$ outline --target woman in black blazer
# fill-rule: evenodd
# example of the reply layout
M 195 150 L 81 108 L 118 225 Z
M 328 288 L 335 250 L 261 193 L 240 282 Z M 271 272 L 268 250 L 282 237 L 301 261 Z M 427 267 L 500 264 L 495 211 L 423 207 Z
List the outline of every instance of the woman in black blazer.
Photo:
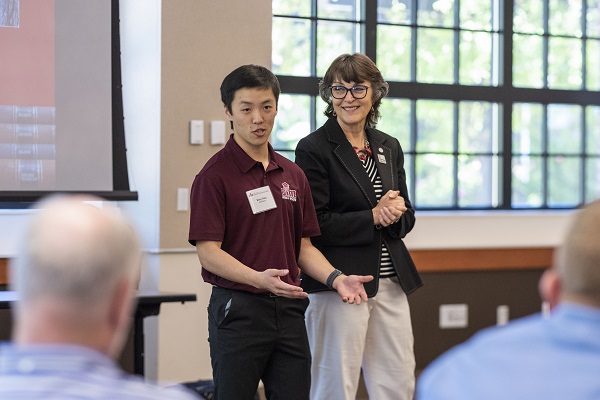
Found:
M 296 162 L 304 171 L 309 181 L 321 229 L 321 236 L 313 238 L 313 242 L 334 266 L 345 274 L 372 275 L 376 278 L 365 285 L 370 301 L 356 306 L 345 305 L 324 285 L 304 275 L 301 286 L 309 293 L 310 305 L 305 315 L 313 361 L 311 399 L 355 399 L 361 368 L 370 398 L 379 400 L 392 399 L 412 399 L 415 385 L 413 338 L 407 295 L 423 285 L 408 251 L 402 240 L 412 229 L 415 223 L 415 215 L 408 196 L 404 166 L 404 155 L 398 140 L 374 128 L 379 116 L 380 101 L 388 93 L 388 86 L 377 67 L 367 56 L 360 54 L 344 54 L 334 60 L 319 85 L 320 96 L 328 104 L 325 113 L 329 118 L 324 125 L 301 140 L 296 149 Z

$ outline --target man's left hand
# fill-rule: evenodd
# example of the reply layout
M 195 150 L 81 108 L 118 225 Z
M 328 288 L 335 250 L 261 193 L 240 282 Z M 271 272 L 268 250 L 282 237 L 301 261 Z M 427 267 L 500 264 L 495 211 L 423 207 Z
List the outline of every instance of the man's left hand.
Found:
M 362 301 L 366 302 L 368 301 L 368 297 L 364 288 L 363 283 L 369 282 L 375 279 L 370 275 L 366 276 L 352 275 L 347 276 L 345 275 L 341 275 L 335 279 L 332 286 L 337 290 L 338 294 L 342 297 L 342 301 L 351 304 L 355 304 L 359 305 Z

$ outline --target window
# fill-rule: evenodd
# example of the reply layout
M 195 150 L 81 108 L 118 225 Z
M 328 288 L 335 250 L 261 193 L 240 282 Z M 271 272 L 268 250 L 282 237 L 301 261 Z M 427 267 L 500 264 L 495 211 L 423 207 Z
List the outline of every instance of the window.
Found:
M 600 0 L 273 0 L 273 32 L 272 69 L 279 77 L 283 92 L 276 126 L 272 138 L 275 149 L 292 159 L 297 142 L 324 122 L 324 103 L 318 96 L 318 82 L 333 59 L 342 53 L 363 52 L 373 59 L 390 85 L 390 92 L 382 102 L 379 129 L 398 138 L 406 155 L 406 168 L 411 199 L 416 208 L 442 210 L 467 209 L 528 209 L 571 208 L 600 197 Z

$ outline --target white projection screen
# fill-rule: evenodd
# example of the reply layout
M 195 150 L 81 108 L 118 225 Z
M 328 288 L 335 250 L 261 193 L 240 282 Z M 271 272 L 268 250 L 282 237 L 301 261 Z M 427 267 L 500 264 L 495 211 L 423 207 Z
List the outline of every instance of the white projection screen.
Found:
M 121 86 L 118 5 L 118 0 L 0 0 L 0 203 L 33 201 L 52 192 L 71 192 L 95 194 L 113 200 L 137 200 L 137 193 L 130 191 L 125 153 Z

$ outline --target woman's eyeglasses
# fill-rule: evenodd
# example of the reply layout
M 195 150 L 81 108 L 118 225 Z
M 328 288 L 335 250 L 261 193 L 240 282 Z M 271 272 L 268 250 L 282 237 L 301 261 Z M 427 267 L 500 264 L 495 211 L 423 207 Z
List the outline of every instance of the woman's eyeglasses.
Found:
M 334 86 L 330 86 L 331 94 L 333 98 L 338 99 L 344 99 L 349 91 L 355 99 L 361 99 L 366 97 L 368 90 L 368 86 L 359 85 L 349 88 L 342 86 L 332 85 Z

